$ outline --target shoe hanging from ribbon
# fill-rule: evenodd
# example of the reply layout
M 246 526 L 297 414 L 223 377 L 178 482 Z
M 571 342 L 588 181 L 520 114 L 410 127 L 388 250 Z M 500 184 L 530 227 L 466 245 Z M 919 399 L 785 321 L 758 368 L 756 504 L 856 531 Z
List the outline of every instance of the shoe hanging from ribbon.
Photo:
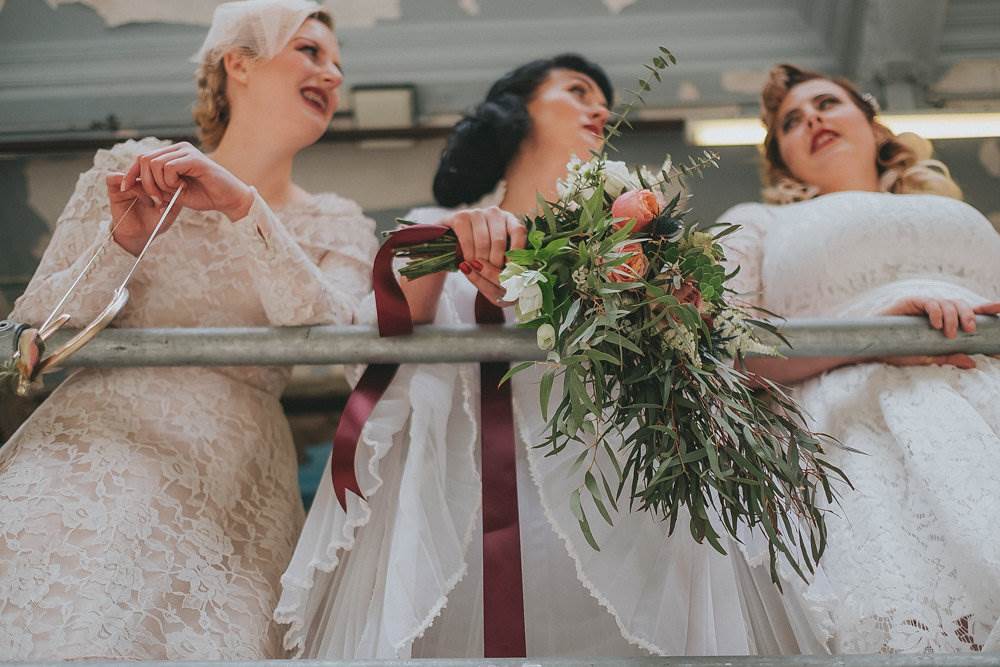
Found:
M 508 367 L 506 362 L 480 363 L 481 408 L 480 413 L 483 540 L 484 650 L 486 658 L 526 657 L 522 576 L 517 496 L 516 455 L 510 383 L 499 384 Z M 331 460 L 331 476 L 336 497 L 346 512 L 348 490 L 363 498 L 355 470 L 357 449 L 362 429 L 395 375 L 399 364 L 370 364 L 347 401 L 336 432 Z M 414 330 L 409 307 L 392 269 L 393 253 L 398 247 L 432 241 L 448 231 L 446 227 L 435 225 L 417 225 L 394 232 L 379 250 L 374 262 L 373 277 L 379 332 L 384 337 L 410 334 Z M 491 303 L 480 293 L 475 302 L 476 319 L 479 324 L 503 324 L 503 311 Z

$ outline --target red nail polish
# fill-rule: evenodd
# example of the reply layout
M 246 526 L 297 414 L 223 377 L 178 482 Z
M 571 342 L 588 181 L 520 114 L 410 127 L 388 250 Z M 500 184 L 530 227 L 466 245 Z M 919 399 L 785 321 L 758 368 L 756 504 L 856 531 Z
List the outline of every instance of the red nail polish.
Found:
M 468 262 L 463 261 L 459 265 L 459 270 L 465 274 L 468 275 L 472 270 Z
M 484 266 L 482 262 L 478 260 L 472 260 L 470 263 L 475 270 L 479 271 L 483 271 Z

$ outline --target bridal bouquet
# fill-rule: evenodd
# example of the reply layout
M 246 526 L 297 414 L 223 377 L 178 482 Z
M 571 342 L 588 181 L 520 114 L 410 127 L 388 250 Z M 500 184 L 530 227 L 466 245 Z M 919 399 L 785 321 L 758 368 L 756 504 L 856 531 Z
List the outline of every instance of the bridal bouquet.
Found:
M 763 531 L 769 542 L 772 578 L 777 582 L 776 559 L 781 553 L 800 576 L 820 559 L 826 544 L 824 513 L 817 505 L 820 494 L 832 503 L 831 477 L 847 478 L 823 458 L 823 438 L 809 431 L 797 404 L 776 385 L 740 371 L 744 354 L 776 354 L 758 340 L 754 326 L 775 331 L 733 300 L 719 239 L 737 230 L 734 225 L 702 231 L 684 220 L 689 213 L 680 194 L 670 196 L 671 184 L 715 163 L 716 156 L 709 153 L 678 168 L 667 161 L 658 173 L 631 169 L 600 154 L 586 161 L 573 159 L 558 189 L 559 201 L 538 200 L 541 214 L 529 221 L 528 247 L 509 251 L 501 279 L 506 301 L 513 302 L 518 325 L 535 329 L 538 346 L 548 351 L 540 384 L 540 403 L 550 433 L 542 446 L 552 455 L 576 456 L 574 471 L 587 464 L 585 479 L 569 500 L 580 527 L 593 548 L 598 549 L 589 524 L 595 512 L 608 522 L 624 496 L 633 509 L 654 512 L 672 533 L 684 507 L 692 536 L 725 554 L 717 526 L 735 538 L 740 525 Z M 433 241 L 396 250 L 411 260 L 400 272 L 409 279 L 456 267 L 457 242 L 450 234 Z M 603 471 L 597 463 L 597 450 L 604 447 L 615 469 Z M 531 362 L 513 367 L 507 377 L 535 365 Z M 557 405 L 550 411 L 553 388 Z

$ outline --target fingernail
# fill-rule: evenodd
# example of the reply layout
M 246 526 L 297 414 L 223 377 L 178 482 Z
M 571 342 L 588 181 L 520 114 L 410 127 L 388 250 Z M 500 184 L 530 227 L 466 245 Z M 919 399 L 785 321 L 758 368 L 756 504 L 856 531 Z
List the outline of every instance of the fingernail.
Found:
M 467 275 L 471 273 L 471 268 L 468 262 L 463 261 L 459 265 L 459 270 Z
M 478 260 L 472 260 L 470 263 L 475 270 L 479 271 L 483 271 L 484 266 L 482 262 Z
M 120 191 L 123 192 L 126 190 L 126 182 L 124 177 L 120 183 Z
M 152 200 L 154 203 L 158 208 L 162 208 L 162 202 L 158 197 L 154 196 L 153 195 Z

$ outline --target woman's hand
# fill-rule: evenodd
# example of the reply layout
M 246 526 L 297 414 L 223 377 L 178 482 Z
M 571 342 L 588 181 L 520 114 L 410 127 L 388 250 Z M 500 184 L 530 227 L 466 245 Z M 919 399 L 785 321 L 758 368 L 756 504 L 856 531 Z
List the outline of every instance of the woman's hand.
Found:
M 111 173 L 106 177 L 106 182 L 113 226 L 113 238 L 121 247 L 134 256 L 138 256 L 159 220 L 164 210 L 137 184 L 122 191 L 121 185 L 125 177 L 124 173 Z M 180 210 L 180 206 L 175 205 L 159 233 L 166 231 L 176 218 Z
M 506 261 L 505 253 L 509 249 L 524 249 L 527 238 L 527 230 L 524 224 L 515 216 L 497 207 L 483 209 L 470 209 L 457 212 L 437 223 L 453 230 L 458 240 L 463 259 L 458 267 L 479 291 L 493 304 L 501 306 L 511 305 L 501 300 L 505 290 L 499 285 L 499 274 Z
M 130 191 L 137 186 L 161 211 L 183 181 L 185 185 L 176 206 L 202 211 L 211 210 L 220 211 L 233 222 L 246 216 L 253 202 L 253 191 L 249 186 L 187 142 L 180 142 L 139 156 L 125 174 L 120 186 L 122 191 Z
M 915 297 L 901 300 L 881 313 L 883 315 L 926 315 L 932 328 L 939 330 L 949 339 L 956 338 L 959 330 L 968 333 L 976 333 L 976 315 L 1000 315 L 1000 302 L 992 302 L 973 307 L 965 301 L 954 299 L 939 299 Z M 898 366 L 935 365 L 951 365 L 964 369 L 972 369 L 977 366 L 971 356 L 963 353 L 956 353 L 947 355 L 928 355 L 888 356 L 878 359 L 882 362 Z

